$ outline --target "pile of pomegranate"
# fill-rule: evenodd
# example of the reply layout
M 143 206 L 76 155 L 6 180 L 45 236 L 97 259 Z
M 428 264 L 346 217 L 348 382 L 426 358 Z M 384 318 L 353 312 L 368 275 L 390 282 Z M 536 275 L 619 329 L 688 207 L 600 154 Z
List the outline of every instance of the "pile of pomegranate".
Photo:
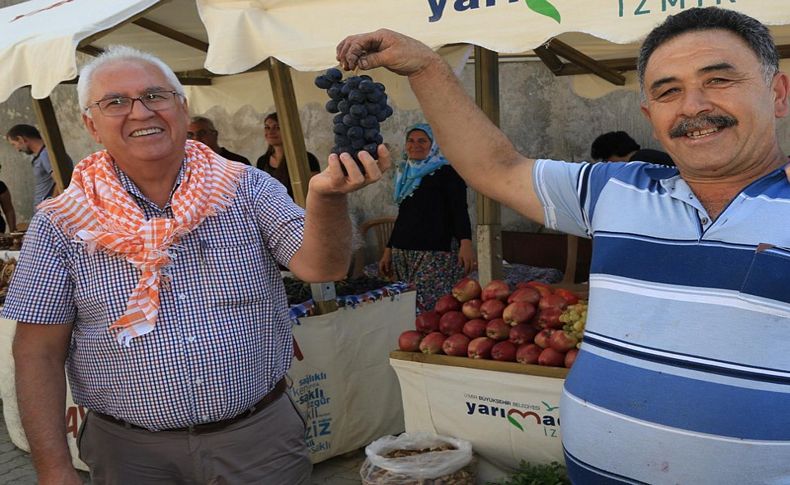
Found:
M 438 299 L 434 309 L 416 316 L 415 329 L 403 332 L 399 338 L 399 350 L 436 354 L 549 366 L 572 367 L 579 348 L 586 318 L 586 302 L 572 291 L 536 281 L 518 283 L 513 291 L 505 281 L 495 279 L 483 288 L 475 279 L 464 278 L 454 286 L 452 293 Z

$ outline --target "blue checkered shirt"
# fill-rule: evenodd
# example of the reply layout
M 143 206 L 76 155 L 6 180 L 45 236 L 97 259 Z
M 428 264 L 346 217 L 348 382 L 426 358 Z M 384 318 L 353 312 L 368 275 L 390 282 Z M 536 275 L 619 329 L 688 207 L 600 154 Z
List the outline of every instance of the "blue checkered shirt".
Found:
M 36 214 L 30 224 L 3 310 L 4 317 L 33 324 L 74 324 L 67 361 L 67 370 L 75 403 L 151 430 L 177 428 L 234 417 L 258 402 L 285 374 L 293 357 L 292 336 L 285 291 L 277 264 L 287 265 L 303 241 L 304 211 L 294 204 L 281 184 L 264 172 L 250 167 L 243 175 L 233 204 L 221 214 L 208 218 L 172 248 L 173 262 L 165 269 L 171 282 L 162 286 L 160 312 L 153 332 L 133 339 L 130 347 L 122 347 L 107 328 L 125 312 L 127 299 L 138 282 L 139 272 L 127 261 L 98 251 L 91 255 L 82 243 L 69 239 L 42 211 Z M 151 202 L 127 176 L 116 169 L 122 184 L 147 217 L 173 217 L 169 204 L 161 209 Z

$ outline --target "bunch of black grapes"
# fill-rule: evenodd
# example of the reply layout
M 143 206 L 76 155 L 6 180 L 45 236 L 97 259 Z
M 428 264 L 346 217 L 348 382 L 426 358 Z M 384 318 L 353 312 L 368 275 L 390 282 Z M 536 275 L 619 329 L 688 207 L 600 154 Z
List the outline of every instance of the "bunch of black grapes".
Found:
M 326 110 L 330 113 L 335 113 L 333 130 L 334 134 L 334 146 L 331 153 L 338 154 L 346 152 L 352 155 L 360 168 L 362 167 L 357 154 L 363 150 L 370 154 L 373 158 L 377 159 L 377 146 L 384 141 L 380 131 L 380 124 L 393 114 L 392 108 L 388 105 L 384 85 L 374 81 L 368 75 L 353 76 L 343 80 L 341 70 L 332 68 L 315 79 L 316 86 L 327 91 L 330 98 L 326 105 Z

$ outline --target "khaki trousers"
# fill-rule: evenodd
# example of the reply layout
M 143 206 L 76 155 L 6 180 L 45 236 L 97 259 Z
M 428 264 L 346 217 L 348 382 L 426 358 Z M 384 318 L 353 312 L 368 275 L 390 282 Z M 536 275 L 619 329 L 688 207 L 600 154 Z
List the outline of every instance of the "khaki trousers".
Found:
M 79 457 L 89 466 L 92 485 L 203 484 L 219 485 L 229 484 L 297 485 L 309 483 L 312 467 L 305 439 L 305 422 L 286 393 L 285 394 L 257 414 L 233 424 L 218 432 L 199 434 L 184 432 L 152 432 L 131 428 L 104 420 L 89 412 L 86 416 L 78 437 Z

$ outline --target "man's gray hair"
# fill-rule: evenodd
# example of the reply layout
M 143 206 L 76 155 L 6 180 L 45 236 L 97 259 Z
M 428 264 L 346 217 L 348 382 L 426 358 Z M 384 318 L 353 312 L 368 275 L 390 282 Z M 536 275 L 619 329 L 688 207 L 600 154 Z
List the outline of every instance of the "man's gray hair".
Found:
M 83 67 L 80 71 L 77 86 L 78 98 L 79 104 L 82 110 L 86 110 L 90 103 L 89 96 L 93 75 L 105 65 L 115 62 L 140 62 L 149 64 L 158 68 L 172 86 L 173 90 L 184 96 L 184 88 L 170 67 L 157 57 L 151 54 L 131 47 L 119 45 L 115 45 L 107 48 L 105 51 Z M 86 113 L 90 118 L 91 114 L 89 109 Z
M 190 121 L 192 123 L 205 125 L 204 126 L 208 129 L 213 131 L 217 131 L 214 124 L 212 120 L 206 117 L 202 116 L 193 116 Z
M 733 33 L 742 39 L 756 55 L 761 65 L 765 82 L 769 85 L 779 69 L 779 55 L 774 41 L 768 28 L 756 19 L 735 11 L 716 7 L 706 8 L 693 8 L 671 16 L 650 32 L 641 46 L 637 67 L 641 91 L 644 99 L 645 92 L 644 81 L 645 70 L 650 57 L 657 48 L 666 42 L 684 33 L 721 29 Z

